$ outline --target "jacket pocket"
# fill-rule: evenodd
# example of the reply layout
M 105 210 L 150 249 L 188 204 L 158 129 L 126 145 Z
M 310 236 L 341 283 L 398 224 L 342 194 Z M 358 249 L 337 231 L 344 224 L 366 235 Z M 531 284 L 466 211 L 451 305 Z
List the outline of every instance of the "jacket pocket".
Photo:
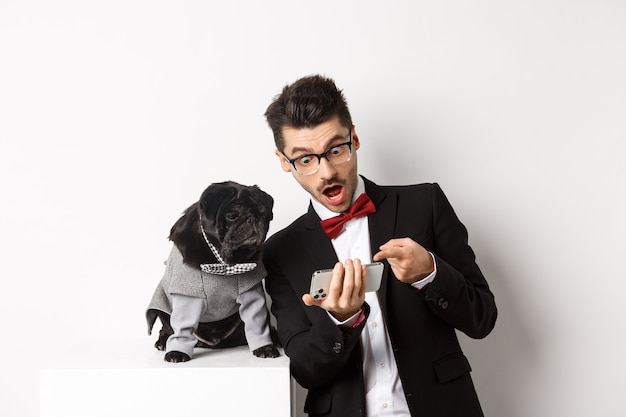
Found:
M 459 353 L 447 357 L 435 362 L 434 364 L 434 368 L 438 381 L 444 383 L 450 381 L 468 374 L 471 372 L 471 367 L 466 357 L 463 353 L 459 352 Z

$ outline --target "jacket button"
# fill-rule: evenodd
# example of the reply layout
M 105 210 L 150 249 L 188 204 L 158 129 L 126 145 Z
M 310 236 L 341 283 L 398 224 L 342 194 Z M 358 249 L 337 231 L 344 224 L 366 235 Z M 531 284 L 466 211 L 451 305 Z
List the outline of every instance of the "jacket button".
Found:
M 333 347 L 333 351 L 337 354 L 341 353 L 342 349 L 342 344 L 336 341 Z
M 443 309 L 447 309 L 448 305 L 448 300 L 447 302 L 444 298 L 440 298 L 438 301 L 438 305 Z

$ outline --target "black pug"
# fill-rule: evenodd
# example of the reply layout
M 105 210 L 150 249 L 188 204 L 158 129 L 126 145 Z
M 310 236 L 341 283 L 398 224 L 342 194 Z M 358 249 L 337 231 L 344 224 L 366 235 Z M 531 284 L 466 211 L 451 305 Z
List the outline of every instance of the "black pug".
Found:
M 248 344 L 255 357 L 272 358 L 280 356 L 277 349 L 278 343 L 273 341 L 274 332 L 270 333 L 269 316 L 262 281 L 267 273 L 261 261 L 261 250 L 272 218 L 273 198 L 256 186 L 246 186 L 230 181 L 212 184 L 206 188 L 198 201 L 189 207 L 171 229 L 169 238 L 174 244 L 166 265 L 165 273 L 154 294 L 146 314 L 150 334 L 158 316 L 162 325 L 155 348 L 166 351 L 164 359 L 169 362 L 185 362 L 192 358 L 194 347 L 218 349 L 244 345 Z

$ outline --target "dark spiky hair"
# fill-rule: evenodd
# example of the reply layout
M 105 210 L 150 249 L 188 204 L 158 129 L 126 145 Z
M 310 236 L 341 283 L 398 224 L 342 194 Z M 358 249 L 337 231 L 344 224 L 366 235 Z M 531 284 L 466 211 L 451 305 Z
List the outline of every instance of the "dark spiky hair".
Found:
M 284 151 L 284 140 L 282 132 L 283 127 L 304 128 L 311 128 L 323 123 L 335 116 L 339 118 L 341 125 L 347 128 L 352 128 L 352 119 L 345 99 L 341 90 L 338 89 L 332 79 L 319 75 L 313 75 L 298 79 L 293 84 L 285 86 L 282 91 L 267 108 L 265 115 L 268 124 L 273 132 L 276 147 L 279 151 Z

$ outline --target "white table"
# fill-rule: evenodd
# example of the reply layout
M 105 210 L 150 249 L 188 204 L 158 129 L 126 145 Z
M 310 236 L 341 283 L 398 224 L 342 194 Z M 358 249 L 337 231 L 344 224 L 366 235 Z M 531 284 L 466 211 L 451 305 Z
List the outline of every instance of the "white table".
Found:
M 201 415 L 220 416 L 291 417 L 293 411 L 291 406 L 294 386 L 289 373 L 289 361 L 282 350 L 280 358 L 264 359 L 254 357 L 247 347 L 242 347 L 220 350 L 196 349 L 193 360 L 188 362 L 174 364 L 163 361 L 164 352 L 157 351 L 153 346 L 154 336 L 114 342 L 90 341 L 73 349 L 65 357 L 56 359 L 40 373 L 40 417 L 47 417 L 125 417 L 170 417 L 178 415 Z

